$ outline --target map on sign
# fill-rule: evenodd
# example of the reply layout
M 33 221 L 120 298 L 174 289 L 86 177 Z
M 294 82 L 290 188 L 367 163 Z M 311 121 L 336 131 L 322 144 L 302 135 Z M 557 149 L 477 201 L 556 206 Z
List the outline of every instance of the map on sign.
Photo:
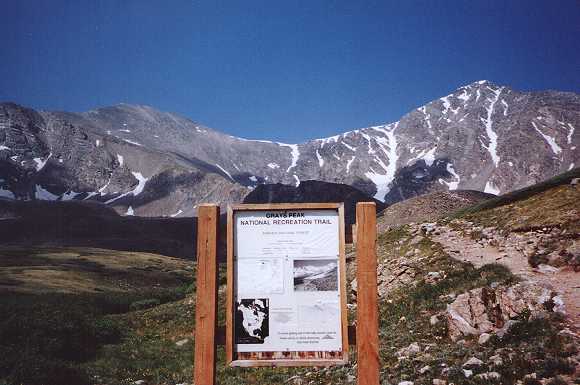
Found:
M 284 288 L 283 263 L 281 258 L 255 259 L 248 258 L 243 264 L 238 264 L 238 280 L 241 286 L 239 290 L 245 293 L 267 294 L 274 293 L 282 293 Z
M 236 304 L 236 329 L 237 343 L 242 344 L 263 344 L 269 333 L 269 320 L 268 299 L 241 299 Z
M 342 330 L 340 284 L 339 215 L 336 209 L 311 209 L 307 210 L 262 210 L 240 211 L 234 214 L 235 295 L 234 308 L 234 342 L 236 352 L 342 352 Z

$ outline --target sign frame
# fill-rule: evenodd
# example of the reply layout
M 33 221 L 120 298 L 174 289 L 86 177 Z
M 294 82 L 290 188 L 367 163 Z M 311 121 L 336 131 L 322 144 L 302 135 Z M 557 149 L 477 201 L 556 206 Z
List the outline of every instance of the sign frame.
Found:
M 227 215 L 227 284 L 225 341 L 226 361 L 227 365 L 233 367 L 259 367 L 324 366 L 343 365 L 348 362 L 349 343 L 348 338 L 348 323 L 346 279 L 345 232 L 344 203 L 273 203 L 271 204 L 240 204 L 228 206 Z M 251 211 L 288 211 L 291 210 L 336 210 L 338 214 L 339 232 L 338 236 L 339 242 L 339 282 L 342 350 L 334 352 L 308 351 L 276 352 L 236 352 L 234 338 L 235 268 L 235 234 L 234 221 L 236 212 Z

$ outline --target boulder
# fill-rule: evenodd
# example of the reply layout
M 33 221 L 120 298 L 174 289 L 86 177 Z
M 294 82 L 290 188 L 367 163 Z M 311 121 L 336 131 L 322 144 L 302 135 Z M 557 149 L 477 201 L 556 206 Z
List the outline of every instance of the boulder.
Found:
M 504 328 L 509 321 L 515 318 L 525 310 L 529 310 L 533 317 L 546 312 L 564 312 L 564 307 L 561 300 L 550 288 L 531 282 L 525 282 L 510 286 L 498 286 L 494 288 L 486 287 L 475 289 L 460 295 L 448 306 L 445 313 L 450 337 L 455 341 L 466 335 L 474 335 L 478 336 L 484 333 L 493 333 Z

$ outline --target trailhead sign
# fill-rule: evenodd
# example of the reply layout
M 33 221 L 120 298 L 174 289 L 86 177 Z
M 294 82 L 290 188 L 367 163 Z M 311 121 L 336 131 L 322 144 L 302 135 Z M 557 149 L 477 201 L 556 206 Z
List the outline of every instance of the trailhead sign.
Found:
M 231 364 L 239 366 L 280 365 L 321 365 L 346 362 L 348 348 L 346 318 L 344 236 L 344 212 L 341 204 L 310 204 L 306 207 L 295 205 L 235 205 L 228 214 L 228 231 L 228 272 L 232 270 L 232 282 L 228 282 L 228 289 L 231 299 L 228 303 L 230 313 L 227 333 L 231 334 Z

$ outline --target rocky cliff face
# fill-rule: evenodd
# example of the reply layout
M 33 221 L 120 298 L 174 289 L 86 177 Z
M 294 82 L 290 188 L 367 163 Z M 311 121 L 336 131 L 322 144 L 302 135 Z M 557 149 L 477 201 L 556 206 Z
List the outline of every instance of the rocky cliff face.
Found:
M 223 203 L 242 200 L 249 190 L 263 183 L 280 183 L 296 185 L 305 180 L 317 180 L 350 185 L 386 203 L 393 203 L 422 193 L 440 190 L 469 189 L 499 194 L 538 182 L 580 164 L 580 137 L 576 129 L 580 124 L 580 95 L 572 93 L 556 92 L 523 93 L 484 80 L 460 88 L 451 94 L 413 110 L 396 122 L 352 131 L 329 138 L 312 140 L 297 145 L 232 137 L 171 113 L 161 112 L 150 107 L 122 104 L 83 113 L 39 112 L 8 103 L 0 105 L 0 196 L 21 199 L 86 199 L 103 201 L 123 213 L 143 215 L 192 215 L 196 204 L 211 201 Z

